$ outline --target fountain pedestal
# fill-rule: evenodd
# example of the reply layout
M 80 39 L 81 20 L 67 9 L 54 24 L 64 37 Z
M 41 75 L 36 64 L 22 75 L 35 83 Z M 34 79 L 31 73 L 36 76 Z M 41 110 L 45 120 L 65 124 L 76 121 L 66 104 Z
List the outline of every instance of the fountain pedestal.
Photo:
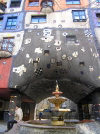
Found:
M 53 97 L 48 99 L 49 102 L 55 105 L 54 111 L 53 109 L 52 112 L 53 114 L 51 120 L 51 124 L 57 126 L 63 126 L 64 125 L 64 121 L 63 117 L 64 119 L 64 114 L 65 112 L 69 112 L 71 110 L 69 109 L 60 109 L 61 104 L 65 102 L 67 99 L 63 97 L 60 97 L 60 95 L 64 92 L 59 91 L 59 87 L 57 82 L 56 86 L 56 90 L 53 92 L 51 93 L 56 96 Z

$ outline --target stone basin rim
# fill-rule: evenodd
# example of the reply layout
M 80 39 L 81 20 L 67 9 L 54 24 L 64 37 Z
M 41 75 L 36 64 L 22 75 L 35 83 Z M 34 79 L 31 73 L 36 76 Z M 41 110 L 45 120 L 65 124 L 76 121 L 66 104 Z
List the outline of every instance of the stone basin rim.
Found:
M 45 126 L 33 124 L 23 123 L 25 124 L 20 124 L 20 126 L 27 127 L 39 128 L 43 129 L 41 128 L 48 129 L 53 129 L 51 128 L 56 129 L 75 129 L 77 127 L 73 126 L 55 126 L 47 125 L 49 126 L 43 125 Z

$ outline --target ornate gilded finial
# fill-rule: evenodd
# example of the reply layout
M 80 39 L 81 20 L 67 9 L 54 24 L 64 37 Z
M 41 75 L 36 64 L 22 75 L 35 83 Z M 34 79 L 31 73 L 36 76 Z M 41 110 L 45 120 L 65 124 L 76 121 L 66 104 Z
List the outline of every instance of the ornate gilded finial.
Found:
M 57 80 L 56 81 L 56 89 L 53 93 L 52 91 L 53 96 L 54 94 L 57 99 L 63 92 L 59 91 L 59 88 Z
M 57 79 L 56 82 L 56 90 L 54 91 L 58 92 L 59 91 L 59 87 Z

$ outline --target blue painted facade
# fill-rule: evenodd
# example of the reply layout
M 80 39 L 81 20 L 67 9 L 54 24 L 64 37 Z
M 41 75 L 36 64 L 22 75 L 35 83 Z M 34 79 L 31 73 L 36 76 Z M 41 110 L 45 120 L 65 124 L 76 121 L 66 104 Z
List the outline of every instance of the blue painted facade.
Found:
M 17 12 L 19 13 L 8 14 L 0 15 L 1 16 L 3 16 L 3 21 L 2 26 L 0 30 L 0 32 L 13 32 L 20 31 L 24 29 L 23 21 L 24 17 L 24 12 Z M 6 30 L 7 20 L 9 17 L 17 17 L 16 28 L 17 29 L 11 30 Z

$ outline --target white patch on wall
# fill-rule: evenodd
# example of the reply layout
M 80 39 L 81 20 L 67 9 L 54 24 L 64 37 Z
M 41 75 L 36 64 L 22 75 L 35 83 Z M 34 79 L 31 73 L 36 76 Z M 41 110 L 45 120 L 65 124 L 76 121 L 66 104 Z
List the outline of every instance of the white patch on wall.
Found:
M 56 51 L 60 51 L 61 49 L 61 47 L 56 47 Z
M 65 32 L 61 35 L 66 36 L 69 34 Z
M 99 54 L 97 53 L 98 54 L 94 53 L 93 52 L 93 56 L 96 58 L 99 57 Z
M 73 57 L 69 56 L 66 58 L 70 61 L 73 59 L 71 58 Z
M 35 60 L 39 62 L 40 62 L 40 58 L 38 56 Z
M 63 56 L 62 54 L 62 58 L 63 60 L 66 59 L 66 58 L 67 57 L 65 53 Z
M 51 37 L 43 37 L 40 39 L 46 42 L 51 42 L 54 38 L 54 36 L 49 36 Z
M 29 39 L 25 39 L 24 43 L 27 44 L 31 43 L 31 38 L 27 38 Z
M 98 76 L 99 81 L 100 80 L 100 76 Z
M 89 66 L 89 71 L 91 72 L 95 71 L 94 70 L 93 66 Z
M 54 36 L 51 36 L 52 30 L 50 29 L 44 29 L 43 32 L 43 36 L 45 36 L 40 39 L 46 42 L 51 42 L 54 38 Z
M 32 32 L 32 30 L 30 29 L 28 29 L 28 32 Z
M 15 85 L 15 88 L 17 88 L 17 85 Z
M 28 63 L 33 63 L 33 59 L 31 58 L 30 58 Z
M 93 52 L 93 50 L 94 49 L 90 48 L 90 51 Z
M 83 52 L 85 52 L 86 51 L 84 47 L 82 47 L 81 50 Z
M 35 53 L 39 53 L 37 54 L 42 53 L 42 48 L 38 47 L 40 48 L 36 48 L 35 50 Z
M 100 76 L 98 76 L 98 79 L 100 79 Z
M 79 46 L 80 45 L 78 40 L 77 39 L 74 45 L 76 46 Z
M 29 58 L 31 56 L 28 54 L 26 54 L 26 58 Z
M 43 36 L 46 36 L 47 37 L 51 36 L 52 30 L 50 29 L 44 29 L 43 32 Z
M 20 74 L 18 75 L 21 76 L 22 76 L 24 72 L 26 72 L 27 69 L 26 68 L 24 65 L 20 65 L 22 66 L 16 67 L 13 68 L 13 72 Z
M 61 45 L 61 41 L 59 40 L 55 40 L 54 46 L 55 45 L 56 46 L 60 46 Z
M 72 53 L 73 57 L 78 57 L 78 52 L 76 51 Z

